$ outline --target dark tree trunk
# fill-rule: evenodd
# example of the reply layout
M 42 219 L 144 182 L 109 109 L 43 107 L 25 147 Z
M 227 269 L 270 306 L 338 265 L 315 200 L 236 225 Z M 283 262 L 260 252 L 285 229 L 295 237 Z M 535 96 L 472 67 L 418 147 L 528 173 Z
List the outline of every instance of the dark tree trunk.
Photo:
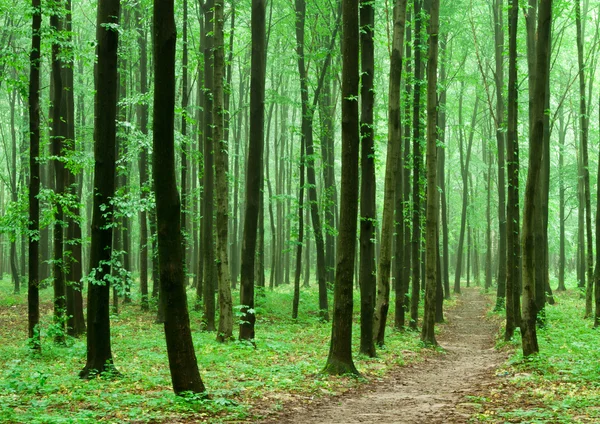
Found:
M 28 198 L 29 202 L 29 224 L 28 228 L 32 236 L 29 237 L 28 254 L 28 335 L 31 348 L 36 351 L 41 351 L 39 328 L 39 240 L 36 236 L 39 232 L 39 201 L 38 196 L 40 189 L 40 166 L 38 161 L 40 136 L 40 107 L 39 103 L 40 73 L 39 67 L 40 63 L 41 37 L 40 31 L 41 25 L 41 0 L 32 0 L 32 24 L 31 47 L 29 59 L 30 65 L 29 92 L 28 98 L 30 143 L 29 162 L 30 173 Z
M 558 136 L 559 140 L 559 161 L 558 168 L 559 190 L 559 249 L 558 272 L 558 284 L 557 291 L 565 291 L 565 269 L 566 265 L 565 242 L 565 200 L 564 165 L 565 143 L 567 129 L 567 125 L 565 125 L 563 108 L 561 106 L 558 117 L 559 123 L 559 132 Z
M 240 286 L 241 320 L 239 335 L 239 339 L 254 342 L 255 331 L 254 326 L 256 317 L 254 310 L 254 269 L 256 242 L 259 207 L 259 193 L 263 168 L 264 120 L 264 109 L 266 62 L 265 23 L 265 0 L 252 0 L 251 24 L 252 40 L 250 101 L 250 139 L 248 147 L 247 163 L 246 190 L 243 242 L 242 243 L 241 281 Z
M 376 182 L 375 177 L 374 150 L 373 118 L 374 96 L 373 82 L 374 72 L 374 45 L 373 41 L 374 29 L 374 9 L 371 0 L 360 0 L 360 22 L 361 68 L 362 77 L 361 96 L 360 134 L 361 138 L 360 221 L 360 263 L 359 278 L 361 303 L 360 310 L 360 352 L 370 357 L 376 357 L 375 346 L 373 336 L 374 331 L 373 322 L 374 297 L 376 280 L 375 253 L 374 237 L 376 220 L 375 200 Z
M 216 223 L 217 237 L 217 267 L 218 283 L 219 317 L 217 340 L 222 342 L 232 339 L 233 327 L 233 318 L 230 274 L 228 248 L 228 214 L 229 208 L 228 199 L 229 191 L 227 179 L 228 167 L 228 143 L 224 136 L 224 64 L 224 39 L 223 35 L 224 19 L 224 0 L 216 0 L 214 9 L 215 19 L 214 39 L 215 43 L 214 56 L 214 93 L 213 98 L 214 142 L 216 181 L 217 215 Z
M 593 281 L 594 281 L 593 272 L 594 267 L 593 258 L 593 247 L 591 198 L 589 164 L 588 156 L 589 118 L 587 114 L 586 93 L 586 86 L 584 68 L 582 30 L 580 2 L 575 0 L 575 13 L 577 36 L 577 44 L 579 75 L 579 95 L 580 101 L 579 105 L 580 129 L 579 137 L 582 160 L 583 184 L 585 204 L 586 253 L 586 265 L 587 275 L 585 313 L 585 317 L 591 317 L 592 313 Z
M 505 167 L 505 125 L 504 121 L 505 111 L 504 99 L 503 95 L 504 89 L 504 35 L 503 12 L 503 0 L 495 0 L 493 6 L 495 42 L 495 73 L 496 95 L 496 134 L 498 158 L 498 178 L 497 182 L 498 196 L 498 223 L 499 227 L 498 234 L 498 269 L 496 303 L 495 310 L 503 309 L 505 305 L 507 253 L 506 214 L 506 198 Z
M 435 336 L 436 306 L 436 295 L 438 283 L 437 277 L 439 261 L 438 228 L 439 205 L 437 179 L 437 143 L 438 139 L 437 122 L 437 82 L 438 60 L 439 24 L 439 0 L 432 0 L 430 6 L 430 17 L 428 29 L 429 44 L 427 71 L 427 185 L 426 234 L 426 277 L 424 315 L 421 339 L 425 345 L 436 346 L 437 342 Z
M 381 234 L 381 243 L 377 271 L 377 295 L 374 320 L 374 335 L 376 343 L 381 346 L 385 343 L 385 330 L 389 305 L 390 283 L 390 269 L 392 253 L 392 243 L 395 187 L 396 173 L 402 172 L 398 168 L 398 164 L 402 146 L 402 133 L 400 119 L 400 96 L 404 38 L 406 23 L 406 0 L 397 0 L 394 7 L 394 23 L 392 47 L 392 54 L 390 60 L 390 77 L 388 89 L 389 102 L 388 109 L 388 119 L 389 123 L 385 179 L 384 184 L 384 201 Z
M 204 82 L 206 95 L 204 97 L 204 115 L 203 136 L 204 148 L 203 152 L 204 164 L 203 204 L 202 223 L 203 244 L 202 244 L 204 268 L 203 297 L 204 301 L 203 320 L 207 331 L 215 331 L 215 290 L 216 270 L 214 244 L 214 167 L 213 144 L 213 115 L 212 111 L 213 79 L 213 37 L 209 35 L 213 33 L 214 0 L 209 0 L 203 5 L 204 21 L 204 29 L 206 34 L 204 48 Z
M 549 76 L 548 62 L 550 58 L 550 51 L 549 47 L 551 30 L 552 12 L 552 0 L 547 0 L 540 3 L 538 22 L 538 35 L 536 44 L 535 89 L 532 111 L 533 116 L 531 120 L 533 126 L 530 133 L 530 150 L 528 174 L 525 196 L 523 231 L 522 237 L 523 249 L 523 315 L 521 325 L 523 355 L 527 356 L 537 353 L 539 349 L 536 331 L 535 277 L 535 246 L 536 234 L 535 219 L 540 212 L 536 192 L 539 188 L 539 180 L 541 172 L 544 129 L 544 107 L 546 103 L 546 96 L 550 95 L 547 89 L 547 80 Z
M 421 29 L 422 24 L 421 7 L 421 0 L 414 0 L 414 33 L 415 37 L 414 52 L 415 50 L 414 59 L 415 67 L 414 74 L 413 109 L 413 179 L 412 184 L 413 188 L 412 197 L 412 279 L 411 302 L 411 316 L 409 325 L 411 329 L 417 329 L 418 319 L 418 310 L 420 298 L 421 260 L 421 177 L 422 171 L 421 122 L 421 86 L 423 75 L 423 67 L 421 61 L 422 40 Z
M 96 191 L 93 203 L 93 213 L 91 233 L 92 238 L 90 252 L 90 274 L 88 286 L 87 359 L 85 367 L 80 373 L 80 378 L 92 378 L 99 373 L 106 371 L 115 371 L 111 350 L 109 308 L 109 286 L 108 281 L 112 251 L 112 206 L 109 200 L 113 198 L 115 190 L 115 159 L 117 96 L 118 83 L 117 62 L 118 32 L 111 27 L 118 24 L 120 0 L 105 0 L 98 3 L 96 31 L 98 60 L 96 67 L 94 124 L 95 138 L 94 152 L 95 160 L 94 185 Z
M 52 62 L 51 77 L 53 90 L 51 95 L 52 107 L 51 152 L 53 156 L 54 178 L 55 193 L 58 199 L 55 216 L 53 236 L 53 256 L 52 267 L 54 295 L 54 324 L 60 329 L 55 336 L 56 343 L 65 343 L 66 325 L 66 289 L 64 260 L 64 232 L 63 228 L 64 212 L 61 200 L 64 195 L 65 181 L 65 173 L 63 144 L 67 136 L 66 131 L 66 115 L 63 111 L 63 88 L 61 48 L 57 39 L 52 45 Z M 57 32 L 63 32 L 62 18 L 56 13 L 50 16 L 50 26 Z M 62 1 L 57 7 L 63 6 Z
M 509 51 L 508 82 L 507 127 L 507 173 L 508 177 L 507 208 L 507 267 L 506 290 L 506 322 L 504 338 L 506 342 L 513 338 L 515 329 L 520 326 L 521 311 L 520 306 L 521 268 L 521 247 L 519 234 L 520 228 L 519 187 L 519 161 L 518 128 L 517 35 L 519 9 L 519 0 L 509 0 L 508 23 Z
M 142 208 L 139 216 L 140 234 L 140 250 L 139 256 L 141 307 L 144 311 L 149 310 L 148 281 L 148 254 L 147 213 L 145 208 Z M 138 42 L 140 52 L 140 56 L 139 60 L 140 64 L 140 94 L 144 96 L 147 92 L 147 52 L 146 29 L 142 27 L 141 4 L 136 9 L 135 16 L 138 27 L 139 25 Z M 141 147 L 138 163 L 140 183 L 140 193 L 141 201 L 144 202 L 150 189 L 149 184 L 147 168 L 147 148 Z M 138 105 L 137 115 L 138 119 L 138 123 L 141 133 L 146 137 L 148 133 L 147 127 L 148 121 L 148 104 L 144 102 Z
M 342 163 L 340 219 L 337 254 L 336 279 L 334 289 L 334 300 L 332 332 L 329 354 L 324 371 L 330 374 L 359 374 L 353 362 L 351 345 L 352 337 L 352 323 L 354 267 L 355 260 L 358 206 L 358 173 L 360 137 L 359 132 L 359 115 L 357 98 L 359 94 L 359 41 L 358 2 L 351 0 L 342 0 L 342 23 L 343 27 L 342 48 Z

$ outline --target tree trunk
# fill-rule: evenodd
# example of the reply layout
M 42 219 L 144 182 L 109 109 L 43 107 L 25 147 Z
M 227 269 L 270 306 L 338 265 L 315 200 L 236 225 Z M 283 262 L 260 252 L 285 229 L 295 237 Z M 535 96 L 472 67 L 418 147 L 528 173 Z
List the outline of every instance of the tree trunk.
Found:
M 519 235 L 520 225 L 519 192 L 519 163 L 518 126 L 517 45 L 517 32 L 519 11 L 518 0 L 509 0 L 508 22 L 509 34 L 508 100 L 507 111 L 507 171 L 508 177 L 507 222 L 507 244 L 508 248 L 507 263 L 506 294 L 506 322 L 504 338 L 507 342 L 513 338 L 515 329 L 519 327 L 521 314 L 520 305 L 521 267 L 521 247 Z
M 523 316 L 521 324 L 523 355 L 528 356 L 536 353 L 540 350 L 537 342 L 536 325 L 535 282 L 535 241 L 536 237 L 534 221 L 540 212 L 539 207 L 536 203 L 536 192 L 539 188 L 539 181 L 542 162 L 541 152 L 543 147 L 544 121 L 546 98 L 549 94 L 547 90 L 547 80 L 549 76 L 548 62 L 550 58 L 549 44 L 550 40 L 552 13 L 552 0 L 545 0 L 540 3 L 538 19 L 538 36 L 536 46 L 535 86 L 534 101 L 532 111 L 534 117 L 530 120 L 533 124 L 530 134 L 530 152 L 528 173 L 525 196 L 524 216 L 522 240 L 523 246 Z
M 374 8 L 370 0 L 360 0 L 360 22 L 361 68 L 362 77 L 361 94 L 361 106 L 360 129 L 361 145 L 360 214 L 360 262 L 359 279 L 361 303 L 360 308 L 360 353 L 375 358 L 376 354 L 373 336 L 374 330 L 374 298 L 376 279 L 375 254 L 374 236 L 376 224 L 375 198 L 376 186 L 374 156 L 374 142 L 373 119 L 374 95 L 373 79 L 374 75 Z
M 421 11 L 421 0 L 414 0 L 414 31 L 415 37 L 414 52 L 415 50 L 414 59 L 415 67 L 414 74 L 413 109 L 413 171 L 412 214 L 412 279 L 410 328 L 417 329 L 418 319 L 418 310 L 420 298 L 421 260 L 421 181 L 422 156 L 421 139 L 421 87 L 423 75 L 423 67 L 421 61 L 422 40 L 421 31 L 422 22 Z
M 376 342 L 380 346 L 384 345 L 387 314 L 389 306 L 390 280 L 390 267 L 391 263 L 394 208 L 395 180 L 395 173 L 400 171 L 397 166 L 401 152 L 402 134 L 400 119 L 400 96 L 404 38 L 406 22 L 406 0 L 397 0 L 394 7 L 394 23 L 392 49 L 392 55 L 390 61 L 390 68 L 388 118 L 389 123 L 385 179 L 384 184 L 384 201 L 381 234 L 381 245 L 377 270 L 377 296 L 374 321 L 374 335 Z
M 438 139 L 437 122 L 437 82 L 438 60 L 439 22 L 439 0 L 432 0 L 431 3 L 429 27 L 428 26 L 429 45 L 427 69 L 427 196 L 426 225 L 426 278 L 424 315 L 421 339 L 425 345 L 436 346 L 437 342 L 435 336 L 436 306 L 436 294 L 438 283 L 437 275 L 439 259 L 438 228 L 439 204 L 437 178 L 437 143 Z
M 149 311 L 148 283 L 148 254 L 147 213 L 145 208 L 141 208 L 139 220 L 140 230 L 140 253 L 139 257 L 141 306 L 142 310 Z M 141 4 L 135 9 L 135 18 L 137 25 L 140 29 L 138 35 L 138 43 L 140 51 L 140 56 L 139 60 L 140 64 L 140 94 L 144 96 L 147 92 L 147 52 L 146 29 L 142 27 Z M 138 164 L 140 183 L 140 200 L 145 203 L 149 189 L 150 190 L 148 178 L 147 166 L 147 148 L 141 147 Z M 148 136 L 147 126 L 148 118 L 148 106 L 145 102 L 139 104 L 137 108 L 138 125 L 143 136 Z
M 259 207 L 258 203 L 260 186 L 263 169 L 264 107 L 266 64 L 265 21 L 265 0 L 252 0 L 251 24 L 252 40 L 250 101 L 250 141 L 248 146 L 246 188 L 246 207 L 244 219 L 244 233 L 242 246 L 241 281 L 240 285 L 241 321 L 239 335 L 239 339 L 254 342 L 254 325 L 255 321 L 254 300 L 254 269 L 256 242 Z
M 175 95 L 175 66 L 176 32 L 173 0 L 154 0 L 153 38 L 154 42 L 154 57 L 162 60 L 154 60 L 155 84 L 154 90 L 153 145 L 153 172 L 157 215 L 160 280 L 160 290 L 165 306 L 165 317 L 164 328 L 171 376 L 174 392 L 178 395 L 190 392 L 195 393 L 203 393 L 205 388 L 199 374 L 190 328 L 184 279 L 185 275 L 180 221 L 181 217 L 180 201 L 176 185 L 175 168 L 174 123 Z
M 40 86 L 40 62 L 41 36 L 40 32 L 41 24 L 41 0 L 32 0 L 32 25 L 31 48 L 29 57 L 30 71 L 28 94 L 30 148 L 29 155 L 29 165 L 30 173 L 28 198 L 29 202 L 29 223 L 28 228 L 30 233 L 28 249 L 28 335 L 30 342 L 29 346 L 35 351 L 41 351 L 39 324 L 39 240 L 36 236 L 39 232 L 39 207 L 40 175 L 40 165 L 38 161 L 40 136 L 40 112 L 39 108 L 40 96 L 39 92 Z
M 498 158 L 498 178 L 497 182 L 498 196 L 498 265 L 499 263 L 497 282 L 496 304 L 495 309 L 499 310 L 505 307 L 507 253 L 506 214 L 505 153 L 505 129 L 504 124 L 505 109 L 503 93 L 504 91 L 504 36 L 503 11 L 503 0 L 495 0 L 493 5 L 495 44 L 495 74 L 496 96 L 496 134 Z
M 324 371 L 330 374 L 340 375 L 345 374 L 359 374 L 353 362 L 351 344 L 352 339 L 353 277 L 356 247 L 358 200 L 358 178 L 359 146 L 360 142 L 358 101 L 359 89 L 359 41 L 358 2 L 351 0 L 342 0 L 342 19 L 343 25 L 342 48 L 342 163 L 340 219 L 337 255 L 336 278 L 334 289 L 334 302 L 331 340 L 329 353 Z
M 107 371 L 115 372 L 111 350 L 109 310 L 109 288 L 108 279 L 110 271 L 109 265 L 112 255 L 112 216 L 113 208 L 109 200 L 113 198 L 115 189 L 115 155 L 117 96 L 118 81 L 117 66 L 118 31 L 111 29 L 118 23 L 120 0 L 105 0 L 98 3 L 96 30 L 97 46 L 97 58 L 95 85 L 95 141 L 94 152 L 95 161 L 94 186 L 96 190 L 93 203 L 93 213 L 91 233 L 90 264 L 90 274 L 88 286 L 87 359 L 85 367 L 79 374 L 81 378 L 92 378 L 99 373 Z
M 217 211 L 217 263 L 219 310 L 219 319 L 217 340 L 223 342 L 233 338 L 233 314 L 232 310 L 231 281 L 228 250 L 228 213 L 229 209 L 228 200 L 229 191 L 227 179 L 228 169 L 228 144 L 224 136 L 224 101 L 223 97 L 224 69 L 224 40 L 223 36 L 224 18 L 224 0 L 215 0 L 214 19 L 215 26 L 214 37 L 215 46 L 214 53 L 214 91 L 213 95 L 214 141 L 216 185 Z
M 583 184 L 585 203 L 586 254 L 586 260 L 587 280 L 586 289 L 585 318 L 592 317 L 593 280 L 594 282 L 593 271 L 594 267 L 593 260 L 593 249 L 591 197 L 588 153 L 589 119 L 587 115 L 586 93 L 586 86 L 584 70 L 585 66 L 583 58 L 583 44 L 580 2 L 575 0 L 575 12 L 577 39 L 577 49 L 579 72 L 579 93 L 580 101 L 579 105 L 580 129 L 579 137 L 582 160 Z

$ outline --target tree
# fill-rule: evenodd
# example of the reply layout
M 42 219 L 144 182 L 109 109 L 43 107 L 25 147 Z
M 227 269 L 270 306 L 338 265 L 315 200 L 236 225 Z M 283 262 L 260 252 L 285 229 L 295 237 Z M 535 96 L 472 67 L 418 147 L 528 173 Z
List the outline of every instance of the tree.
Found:
M 429 11 L 430 17 L 428 29 L 429 45 L 427 69 L 427 161 L 427 199 L 426 222 L 426 274 L 424 314 L 421 340 L 427 345 L 436 346 L 437 342 L 435 338 L 436 298 L 437 277 L 439 260 L 438 227 L 439 205 L 437 178 L 437 143 L 438 139 L 437 120 L 437 84 L 439 29 L 439 12 L 440 5 L 439 0 L 432 0 Z
M 358 105 L 359 83 L 359 33 L 358 2 L 351 0 L 342 0 L 342 159 L 340 218 L 334 291 L 334 303 L 330 349 L 324 371 L 330 374 L 359 374 L 352 360 L 351 342 L 352 338 L 352 317 L 353 299 L 352 295 L 357 226 L 358 202 L 358 171 L 360 135 L 358 126 L 359 120 Z
M 518 0 L 509 0 L 508 23 L 509 51 L 508 80 L 507 123 L 507 172 L 508 180 L 507 203 L 507 245 L 506 310 L 506 324 L 504 337 L 506 341 L 512 340 L 515 330 L 520 324 L 521 248 L 519 237 L 519 224 L 520 220 L 519 207 L 519 166 L 518 121 L 517 38 L 517 29 L 519 10 Z
M 41 347 L 39 328 L 39 247 L 39 200 L 38 196 L 40 189 L 40 167 L 38 159 L 39 155 L 40 131 L 40 112 L 39 108 L 40 96 L 39 92 L 40 86 L 40 62 L 41 36 L 40 32 L 41 24 L 41 0 L 32 0 L 32 24 L 31 47 L 29 59 L 30 70 L 28 107 L 29 115 L 29 131 L 30 143 L 29 162 L 30 174 L 29 197 L 29 214 L 28 277 L 28 336 L 31 341 L 30 345 L 33 350 L 40 351 Z
M 265 0 L 252 0 L 251 26 L 252 34 L 250 107 L 250 141 L 248 147 L 246 186 L 246 191 L 243 240 L 242 245 L 240 293 L 241 317 L 239 339 L 254 342 L 254 325 L 256 317 L 254 307 L 254 267 L 259 206 L 258 202 L 263 166 L 264 114 L 265 79 L 266 74 L 265 13 Z
M 93 216 L 92 220 L 90 258 L 90 274 L 88 278 L 87 351 L 86 365 L 79 374 L 81 378 L 91 378 L 99 373 L 107 371 L 116 372 L 111 352 L 109 306 L 109 287 L 110 267 L 112 256 L 112 215 L 113 209 L 111 201 L 115 191 L 115 152 L 118 79 L 117 70 L 117 51 L 119 36 L 117 28 L 119 23 L 120 0 L 100 0 L 98 4 L 96 30 L 97 48 L 97 60 L 95 81 L 94 124 L 94 155 L 95 159 Z
M 402 66 L 402 54 L 403 50 L 406 19 L 406 1 L 398 0 L 394 5 L 394 21 L 392 55 L 390 61 L 389 101 L 388 110 L 388 137 L 386 167 L 384 186 L 384 200 L 381 235 L 381 241 L 377 277 L 377 298 L 374 322 L 374 336 L 378 345 L 384 344 L 386 322 L 389 305 L 390 279 L 390 269 L 391 265 L 394 206 L 394 202 L 396 173 L 401 172 L 398 168 L 399 158 L 401 153 L 402 135 L 400 121 L 400 97 Z
M 233 323 L 231 288 L 231 280 L 229 264 L 228 245 L 228 200 L 229 192 L 227 180 L 228 166 L 227 141 L 224 137 L 224 114 L 225 114 L 223 93 L 224 73 L 224 41 L 223 37 L 224 15 L 224 0 L 215 0 L 214 23 L 215 27 L 214 36 L 215 47 L 214 52 L 214 82 L 213 105 L 214 133 L 213 131 L 215 163 L 217 210 L 216 226 L 217 230 L 217 266 L 219 302 L 219 320 L 217 340 L 224 341 L 232 339 Z
M 374 298 L 376 279 L 375 254 L 375 244 L 376 210 L 375 203 L 376 185 L 374 151 L 374 130 L 373 126 L 374 90 L 373 82 L 374 74 L 374 45 L 373 41 L 374 29 L 374 12 L 373 3 L 369 0 L 360 0 L 360 20 L 361 68 L 362 75 L 361 94 L 361 113 L 360 130 L 361 142 L 360 221 L 360 273 L 359 277 L 361 304 L 361 331 L 360 352 L 370 357 L 376 357 L 375 347 L 373 338 L 374 328 Z
M 199 374 L 190 328 L 184 280 L 184 262 L 182 244 L 180 198 L 176 187 L 174 133 L 176 28 L 175 24 L 173 0 L 154 0 L 154 18 L 153 25 L 154 57 L 162 59 L 154 61 L 155 83 L 154 87 L 153 158 L 152 167 L 156 200 L 157 224 L 161 297 L 164 299 L 165 309 L 164 328 L 171 375 L 174 392 L 179 395 L 186 392 L 203 393 L 205 388 Z
M 539 349 L 536 331 L 536 322 L 537 310 L 535 300 L 535 242 L 536 238 L 535 225 L 536 213 L 539 213 L 539 206 L 536 201 L 542 160 L 541 156 L 544 132 L 544 119 L 546 98 L 549 94 L 548 87 L 550 51 L 549 47 L 552 21 L 552 0 L 542 0 L 540 4 L 538 16 L 538 32 L 536 46 L 535 79 L 535 92 L 533 98 L 531 122 L 533 126 L 530 132 L 530 149 L 529 164 L 524 205 L 524 217 L 522 235 L 523 263 L 523 313 L 521 325 L 523 355 L 527 356 L 537 353 Z

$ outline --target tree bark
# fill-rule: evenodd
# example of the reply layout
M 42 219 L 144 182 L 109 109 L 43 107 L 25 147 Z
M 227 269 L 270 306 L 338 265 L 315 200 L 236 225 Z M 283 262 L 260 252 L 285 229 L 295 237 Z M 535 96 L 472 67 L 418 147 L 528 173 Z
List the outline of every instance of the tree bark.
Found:
M 41 0 L 32 0 L 32 24 L 31 47 L 29 58 L 30 70 L 28 103 L 29 115 L 29 128 L 30 140 L 29 163 L 30 174 L 28 199 L 29 203 L 29 224 L 28 228 L 30 233 L 28 248 L 28 336 L 31 349 L 35 351 L 41 351 L 41 345 L 39 327 L 39 241 L 38 237 L 39 231 L 39 207 L 40 175 L 40 165 L 38 161 L 40 136 L 40 96 L 39 92 L 40 86 L 40 61 L 41 39 Z
M 384 184 L 384 201 L 381 234 L 381 243 L 377 273 L 377 296 L 374 321 L 374 336 L 377 344 L 383 346 L 385 339 L 385 329 L 389 304 L 390 282 L 390 266 L 391 266 L 394 207 L 395 181 L 395 174 L 400 171 L 397 166 L 401 152 L 402 138 L 402 132 L 400 120 L 400 96 L 404 38 L 406 22 L 406 0 L 397 0 L 394 7 L 394 23 L 392 49 L 392 55 L 390 59 L 390 66 L 388 118 L 389 123 L 387 148 L 386 169 Z
M 190 328 L 184 280 L 184 263 L 180 222 L 181 216 L 181 206 L 176 184 L 175 169 L 174 124 L 175 94 L 175 66 L 176 32 L 173 0 L 154 0 L 154 18 L 153 25 L 154 57 L 161 60 L 154 60 L 155 84 L 154 90 L 153 145 L 153 170 L 156 201 L 161 296 L 164 300 L 165 308 L 165 319 L 164 326 L 169 364 L 174 392 L 178 395 L 188 392 L 199 393 L 205 392 L 205 388 L 199 374 Z
M 213 134 L 214 142 L 216 183 L 217 213 L 216 223 L 217 227 L 217 264 L 219 304 L 219 319 L 217 340 L 223 342 L 233 338 L 233 314 L 232 310 L 231 281 L 228 250 L 228 201 L 229 189 L 227 180 L 228 168 L 228 143 L 224 136 L 224 91 L 223 87 L 224 79 L 224 40 L 223 36 L 224 18 L 224 0 L 215 0 L 214 17 L 215 28 L 214 35 L 215 46 L 214 53 L 214 81 L 213 106 L 214 130 Z
M 252 42 L 251 71 L 250 100 L 250 139 L 248 150 L 246 186 L 246 207 L 244 219 L 244 233 L 242 245 L 241 281 L 240 285 L 241 321 L 239 335 L 239 339 L 254 342 L 254 324 L 256 318 L 254 308 L 254 268 L 259 204 L 258 203 L 261 177 L 263 170 L 264 111 L 266 63 L 265 25 L 265 0 L 252 0 L 251 22 Z
M 431 0 L 430 18 L 428 27 L 429 45 L 427 71 L 427 198 L 426 223 L 426 277 L 424 315 L 421 339 L 425 345 L 436 346 L 437 342 L 435 336 L 436 306 L 436 299 L 438 264 L 439 257 L 438 230 L 439 202 L 437 180 L 437 143 L 438 139 L 437 122 L 437 84 L 439 29 L 439 0 Z
M 523 250 L 523 315 L 521 325 L 523 355 L 527 356 L 537 353 L 539 349 L 536 331 L 535 277 L 535 223 L 536 215 L 540 212 L 539 207 L 536 203 L 536 192 L 539 188 L 539 180 L 542 163 L 541 151 L 543 146 L 544 120 L 544 107 L 548 93 L 547 88 L 547 80 L 549 76 L 548 62 L 551 58 L 549 49 L 552 15 L 552 0 L 545 0 L 540 3 L 538 18 L 538 34 L 536 46 L 535 85 L 532 122 L 533 126 L 530 135 L 530 152 L 528 173 L 525 196 L 524 217 L 522 238 Z
M 351 0 L 342 0 L 342 166 L 340 219 L 337 254 L 336 279 L 334 289 L 334 302 L 331 340 L 329 353 L 324 371 L 330 374 L 359 374 L 353 362 L 351 345 L 352 337 L 352 323 L 354 267 L 356 248 L 358 201 L 358 180 L 359 146 L 360 142 L 358 101 L 359 89 L 359 17 L 358 2 Z
M 374 9 L 371 0 L 360 0 L 360 22 L 361 68 L 362 77 L 361 92 L 361 107 L 360 128 L 361 146 L 360 213 L 360 262 L 359 279 L 361 303 L 360 308 L 360 352 L 370 357 L 376 357 L 375 345 L 373 337 L 374 329 L 374 298 L 376 281 L 375 248 L 374 244 L 376 221 L 375 198 L 376 186 L 374 156 L 374 132 L 373 125 L 374 87 L 373 83 L 374 73 Z
M 85 367 L 79 374 L 81 378 L 92 378 L 99 373 L 107 371 L 116 372 L 113 362 L 110 337 L 109 298 L 109 288 L 108 279 L 110 272 L 109 264 L 112 256 L 112 216 L 113 208 L 110 202 L 114 195 L 115 187 L 115 158 L 117 95 L 118 84 L 117 63 L 118 32 L 112 27 L 119 24 L 120 0 L 100 0 L 98 4 L 96 31 L 98 60 L 96 66 L 94 123 L 95 137 L 94 153 L 95 161 L 94 184 L 96 191 L 94 196 L 90 256 L 90 274 L 88 278 L 87 359 Z

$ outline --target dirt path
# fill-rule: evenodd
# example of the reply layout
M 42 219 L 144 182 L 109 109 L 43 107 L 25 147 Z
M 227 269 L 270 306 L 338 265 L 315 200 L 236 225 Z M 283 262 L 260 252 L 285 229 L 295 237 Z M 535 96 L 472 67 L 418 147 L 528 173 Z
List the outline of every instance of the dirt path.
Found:
M 467 395 L 477 395 L 484 387 L 494 383 L 494 369 L 506 359 L 506 354 L 494 350 L 494 338 L 497 328 L 493 322 L 485 319 L 486 309 L 486 298 L 479 293 L 479 289 L 463 289 L 463 293 L 456 308 L 447 313 L 447 322 L 437 340 L 446 352 L 431 355 L 423 362 L 400 369 L 383 382 L 374 383 L 363 393 L 351 393 L 338 398 L 329 399 L 316 405 L 290 411 L 271 422 L 308 424 L 313 423 L 341 424 L 362 423 L 445 423 L 467 423 L 471 415 L 476 412 L 475 405 L 469 402 Z

